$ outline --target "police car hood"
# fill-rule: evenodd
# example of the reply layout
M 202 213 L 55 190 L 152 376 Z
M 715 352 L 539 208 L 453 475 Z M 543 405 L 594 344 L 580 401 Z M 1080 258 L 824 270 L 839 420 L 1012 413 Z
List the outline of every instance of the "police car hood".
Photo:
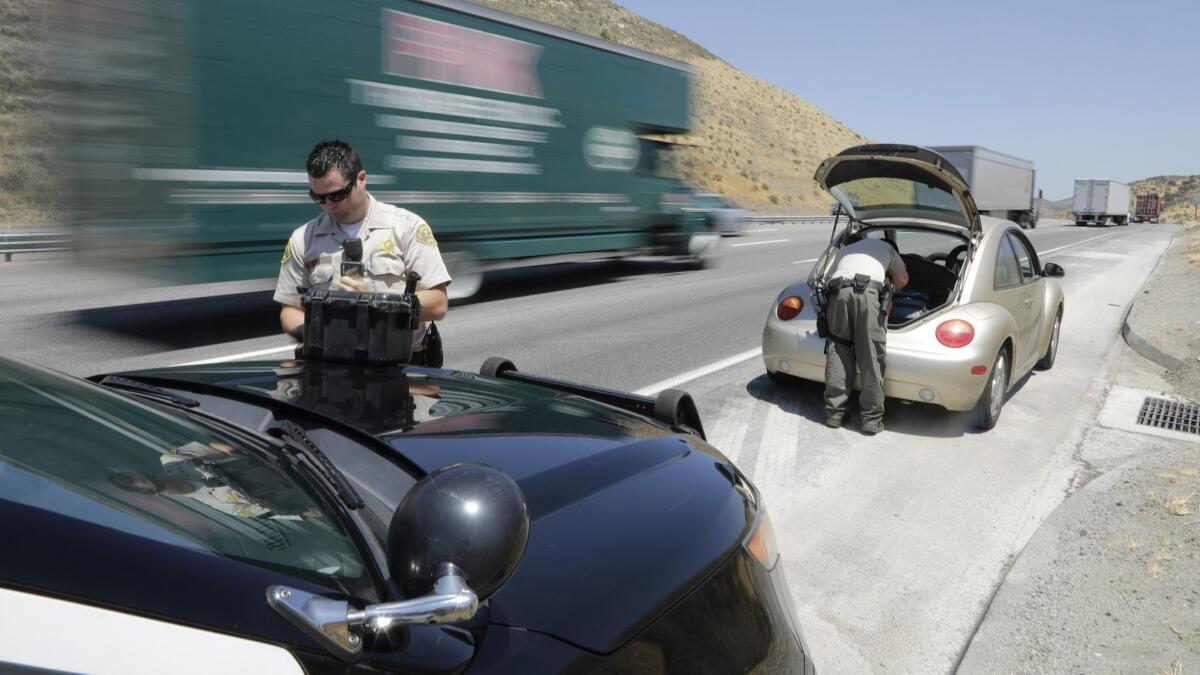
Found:
M 526 553 L 516 574 L 491 600 L 491 622 L 543 632 L 597 653 L 614 652 L 709 576 L 742 542 L 755 519 L 750 495 L 723 455 L 697 437 L 672 431 L 650 419 L 606 405 L 546 388 L 455 371 L 407 368 L 374 368 L 287 362 L 222 364 L 137 372 L 128 375 L 163 387 L 177 382 L 182 388 L 210 392 L 228 390 L 287 403 L 372 434 L 426 473 L 457 462 L 481 462 L 507 472 L 524 491 L 530 512 L 531 532 Z

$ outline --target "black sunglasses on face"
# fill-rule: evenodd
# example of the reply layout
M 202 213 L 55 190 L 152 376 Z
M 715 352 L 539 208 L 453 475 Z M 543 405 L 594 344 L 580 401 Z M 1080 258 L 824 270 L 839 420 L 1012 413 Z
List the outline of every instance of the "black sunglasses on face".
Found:
M 335 203 L 341 202 L 348 198 L 352 192 L 357 182 L 357 176 L 354 176 L 346 186 L 338 190 L 324 194 L 318 194 L 309 189 L 309 196 L 315 203 L 324 204 L 327 199 Z

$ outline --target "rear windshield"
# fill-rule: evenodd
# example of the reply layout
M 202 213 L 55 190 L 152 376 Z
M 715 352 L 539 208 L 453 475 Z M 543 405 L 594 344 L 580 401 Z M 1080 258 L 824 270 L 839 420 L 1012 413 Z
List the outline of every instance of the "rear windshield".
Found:
M 873 177 L 849 181 L 832 187 L 829 191 L 857 218 L 868 218 L 872 211 L 915 210 L 953 216 L 961 220 L 961 208 L 952 193 L 940 188 L 900 178 L 882 177 Z

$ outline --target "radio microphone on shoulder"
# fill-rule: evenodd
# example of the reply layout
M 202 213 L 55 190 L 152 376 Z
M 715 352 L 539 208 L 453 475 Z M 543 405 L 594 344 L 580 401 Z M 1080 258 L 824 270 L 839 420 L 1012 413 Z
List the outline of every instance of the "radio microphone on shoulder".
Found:
M 364 267 L 362 261 L 363 248 L 362 241 L 356 238 L 346 240 L 342 243 L 343 255 L 341 266 L 341 276 L 353 275 L 364 276 Z

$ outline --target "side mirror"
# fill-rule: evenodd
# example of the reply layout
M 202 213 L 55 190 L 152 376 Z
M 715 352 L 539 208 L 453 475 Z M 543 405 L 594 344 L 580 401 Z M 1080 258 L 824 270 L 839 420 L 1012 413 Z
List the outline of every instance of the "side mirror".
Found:
M 1048 262 L 1043 265 L 1043 275 L 1047 277 L 1053 277 L 1060 278 L 1065 275 L 1065 270 L 1058 264 L 1052 262 Z
M 472 618 L 480 605 L 501 588 L 515 572 L 526 549 L 530 528 L 527 504 L 521 490 L 509 476 L 492 467 L 476 464 L 457 464 L 437 470 L 421 480 L 409 491 L 393 516 L 388 533 L 387 549 L 389 572 L 408 599 L 353 609 L 349 604 L 278 585 L 267 588 L 268 602 L 274 609 L 345 662 L 352 661 L 362 650 L 364 629 L 380 634 L 397 625 L 458 623 Z

